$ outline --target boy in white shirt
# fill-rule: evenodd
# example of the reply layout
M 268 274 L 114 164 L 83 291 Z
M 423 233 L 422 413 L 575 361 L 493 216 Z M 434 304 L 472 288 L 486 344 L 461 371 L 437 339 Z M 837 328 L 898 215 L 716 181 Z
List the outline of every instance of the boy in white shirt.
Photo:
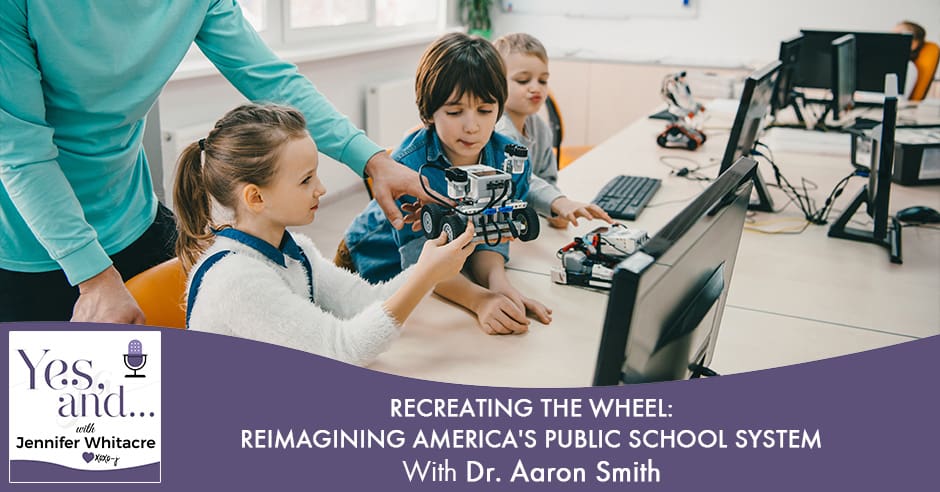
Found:
M 566 228 L 569 222 L 576 225 L 579 217 L 612 221 L 608 214 L 597 205 L 578 202 L 567 198 L 556 185 L 558 172 L 557 158 L 552 151 L 553 133 L 545 121 L 537 115 L 548 94 L 548 57 L 544 46 L 533 36 L 522 33 L 514 33 L 502 37 L 493 42 L 505 62 L 508 82 L 508 97 L 503 115 L 497 124 L 497 131 L 525 145 L 529 150 L 529 158 L 533 169 L 528 200 L 540 214 L 547 217 L 550 225 L 559 228 Z

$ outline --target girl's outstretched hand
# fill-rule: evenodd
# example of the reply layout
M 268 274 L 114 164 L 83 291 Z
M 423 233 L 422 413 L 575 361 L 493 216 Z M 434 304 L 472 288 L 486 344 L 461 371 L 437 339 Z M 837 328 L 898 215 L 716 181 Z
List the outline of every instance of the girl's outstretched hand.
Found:
M 435 284 L 453 277 L 459 273 L 463 267 L 466 260 L 480 242 L 473 240 L 475 229 L 469 220 L 465 231 L 449 243 L 446 243 L 446 236 L 443 232 L 437 239 L 425 241 L 422 251 L 417 263 L 415 275 L 419 275 Z

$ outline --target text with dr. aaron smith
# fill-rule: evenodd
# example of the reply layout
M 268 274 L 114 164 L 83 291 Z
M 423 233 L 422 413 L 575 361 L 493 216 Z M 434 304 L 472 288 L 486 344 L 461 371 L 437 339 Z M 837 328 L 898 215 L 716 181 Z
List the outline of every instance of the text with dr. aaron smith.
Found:
M 241 429 L 240 448 L 256 450 L 277 449 L 318 450 L 341 449 L 386 449 L 400 451 L 388 458 L 400 461 L 403 478 L 410 482 L 524 483 L 658 483 L 666 481 L 667 467 L 648 457 L 623 461 L 621 452 L 611 452 L 610 458 L 570 466 L 546 465 L 521 453 L 513 460 L 490 463 L 475 459 L 450 459 L 447 450 L 528 450 L 534 455 L 536 450 L 549 450 L 559 454 L 576 450 L 640 450 L 701 449 L 712 450 L 733 449 L 763 450 L 784 449 L 811 451 L 823 448 L 820 429 L 748 428 L 679 428 L 668 425 L 676 409 L 661 398 L 393 398 L 388 402 L 391 419 L 423 419 L 435 423 L 434 428 L 379 428 L 331 426 L 301 426 L 285 428 Z M 401 459 L 403 450 L 443 450 L 438 459 Z M 441 420 L 460 425 L 451 428 L 441 425 Z M 482 423 L 475 426 L 464 425 L 468 420 Z M 513 427 L 501 426 L 511 420 Z M 484 424 L 500 421 L 500 426 Z

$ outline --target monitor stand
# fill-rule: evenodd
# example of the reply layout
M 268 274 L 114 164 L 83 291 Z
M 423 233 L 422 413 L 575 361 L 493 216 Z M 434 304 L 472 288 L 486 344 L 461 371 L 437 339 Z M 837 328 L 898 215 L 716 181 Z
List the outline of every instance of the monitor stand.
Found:
M 748 205 L 748 209 L 751 210 L 772 213 L 774 212 L 774 205 L 766 183 L 759 169 L 755 168 L 752 179 L 754 184 L 753 192 L 757 194 L 757 200 L 751 199 Z
M 795 114 L 799 122 L 805 129 L 809 130 L 811 129 L 809 125 L 806 121 L 803 115 L 803 111 L 805 108 L 805 97 L 801 92 L 794 91 L 791 98 L 789 106 L 793 108 Z
M 770 126 L 774 127 L 797 128 L 808 130 L 813 130 L 813 125 L 807 121 L 804 115 L 806 104 L 808 102 L 803 93 L 798 91 L 792 91 L 790 98 L 790 103 L 776 112 L 774 116 L 775 120 Z M 792 108 L 795 115 L 797 117 L 798 123 L 786 123 L 782 124 L 776 121 L 776 116 L 781 110 L 786 108 Z
M 867 203 L 868 191 L 868 186 L 864 185 L 852 202 L 829 229 L 828 236 L 843 239 L 876 244 L 885 247 L 889 252 L 891 263 L 902 264 L 901 225 L 894 216 L 890 218 L 890 226 L 881 234 L 876 234 L 877 223 L 874 230 L 870 231 L 846 226 L 862 204 Z

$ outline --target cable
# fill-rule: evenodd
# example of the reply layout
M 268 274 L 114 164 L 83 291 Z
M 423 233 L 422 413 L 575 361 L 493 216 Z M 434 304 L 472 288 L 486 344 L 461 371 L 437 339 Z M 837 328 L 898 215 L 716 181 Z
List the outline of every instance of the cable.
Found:
M 713 179 L 697 172 L 704 168 L 696 161 L 687 157 L 677 156 L 659 156 L 659 162 L 673 170 L 669 175 L 672 175 L 694 181 L 710 181 Z M 670 159 L 679 160 L 693 164 L 696 167 L 689 169 L 691 168 L 685 166 L 681 167 L 674 166 L 667 161 Z
M 818 211 L 814 216 L 817 224 L 822 225 L 826 224 L 830 213 L 837 197 L 841 195 L 847 185 L 850 178 L 851 178 L 857 175 L 854 171 L 853 173 L 845 177 L 841 180 L 836 185 L 830 193 L 825 202 L 823 208 Z
M 488 228 L 489 222 L 485 216 L 481 221 L 482 229 L 482 235 L 484 240 L 484 244 L 491 247 L 494 247 L 499 244 L 499 228 L 497 223 L 496 227 L 496 242 L 491 244 L 489 239 L 489 235 Z
M 493 196 L 491 196 L 491 200 L 483 209 L 470 213 L 461 211 L 456 207 L 440 199 L 428 188 L 423 179 L 418 179 L 424 192 L 435 201 L 446 208 L 465 216 L 477 215 L 481 213 L 486 209 L 490 207 L 495 203 L 503 199 L 508 191 L 509 186 L 503 188 L 503 192 L 498 199 L 493 199 L 495 196 L 495 189 L 493 192 Z M 428 162 L 419 167 L 418 174 L 420 178 L 424 177 L 423 170 L 428 166 L 445 172 L 447 168 L 435 162 Z M 510 180 L 510 186 L 513 184 Z
M 777 185 L 802 211 L 806 220 L 816 225 L 824 225 L 828 223 L 828 219 L 835 201 L 843 192 L 851 177 L 864 175 L 862 171 L 856 170 L 839 181 L 826 199 L 822 208 L 817 209 L 814 201 L 809 195 L 809 191 L 819 189 L 817 184 L 801 176 L 802 194 L 798 191 L 780 171 L 778 166 L 774 163 L 772 151 L 767 145 L 761 142 L 756 142 L 755 147 L 759 146 L 767 149 L 769 156 L 756 150 L 752 151 L 752 154 L 762 157 L 773 167 Z M 780 209 L 781 210 L 786 207 L 789 203 Z M 811 188 L 806 185 L 811 185 Z
M 699 162 L 687 157 L 681 156 L 673 156 L 665 155 L 659 157 L 659 161 L 663 164 L 672 169 L 677 170 L 678 168 L 672 165 L 667 162 L 669 160 L 677 160 L 686 162 L 695 165 L 695 170 L 702 168 Z
M 486 226 L 487 222 L 486 217 L 483 218 L 484 230 L 484 243 L 489 246 L 494 247 L 499 244 L 500 240 L 499 227 L 498 221 L 495 219 L 496 215 L 493 215 L 494 220 L 492 221 L 495 225 L 496 229 L 496 238 L 495 243 L 491 244 L 488 237 Z M 490 201 L 484 209 L 476 213 L 482 213 L 482 211 L 488 209 L 497 202 L 501 202 L 505 196 L 509 187 L 503 187 L 503 190 L 498 199 L 495 198 L 495 190 L 493 190 Z
M 796 228 L 790 229 L 768 230 L 757 227 L 754 227 L 745 225 L 743 230 L 771 235 L 798 235 L 802 233 L 807 229 L 811 222 L 807 220 L 802 220 L 802 225 Z
M 768 149 L 768 153 L 770 157 L 756 150 L 752 150 L 751 154 L 761 157 L 765 160 L 772 166 L 777 187 L 781 189 L 788 198 L 795 202 L 803 213 L 807 220 L 812 220 L 815 206 L 813 199 L 806 194 L 800 193 L 779 170 L 772 157 L 772 153 L 766 145 L 760 142 L 755 143 Z M 785 207 L 790 204 L 789 203 L 783 206 Z
M 646 208 L 653 208 L 665 205 L 677 203 L 684 203 L 689 201 L 695 198 L 700 195 L 696 195 L 682 199 L 670 200 L 646 205 Z
M 452 205 L 438 198 L 427 186 L 423 178 L 424 176 L 424 169 L 429 166 L 442 171 L 446 171 L 446 167 L 434 162 L 427 162 L 420 166 L 418 171 L 419 181 L 424 192 L 441 205 L 449 209 L 453 209 L 459 213 L 467 215 L 457 209 Z
M 481 214 L 498 202 L 502 202 L 513 185 L 511 179 L 508 186 L 503 186 L 501 193 L 497 199 L 495 188 L 492 191 L 489 202 L 485 206 L 474 212 L 464 212 L 457 207 L 445 202 L 437 197 L 428 189 L 424 179 L 424 169 L 429 166 L 442 171 L 446 171 L 446 167 L 435 162 L 427 162 L 419 167 L 418 173 L 421 186 L 425 193 L 442 206 L 452 211 L 467 217 L 468 221 L 472 220 L 470 217 Z M 489 222 L 485 216 L 481 219 L 482 231 L 482 236 L 485 245 L 492 247 L 496 246 L 500 243 L 501 237 L 499 230 L 499 224 L 495 219 Z M 495 228 L 496 236 L 495 241 L 491 242 L 489 236 L 489 226 L 491 222 L 495 224 Z M 515 229 L 513 224 L 507 223 L 510 230 Z M 511 221 L 511 218 L 506 218 L 507 222 Z

